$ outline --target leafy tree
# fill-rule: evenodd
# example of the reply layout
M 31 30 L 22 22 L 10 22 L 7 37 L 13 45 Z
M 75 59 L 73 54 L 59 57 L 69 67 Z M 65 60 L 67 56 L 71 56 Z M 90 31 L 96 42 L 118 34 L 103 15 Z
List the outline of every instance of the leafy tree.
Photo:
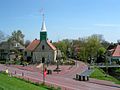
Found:
M 97 52 L 100 47 L 101 47 L 101 43 L 102 39 L 101 36 L 100 36 L 96 34 L 93 35 L 88 37 L 87 40 L 87 41 L 86 45 L 87 43 L 86 47 L 88 54 L 88 55 L 91 61 L 92 57 L 93 58 L 95 62 L 97 56 Z
M 107 49 L 110 44 L 108 41 L 102 40 L 101 44 L 102 44 L 103 47 Z
M 106 50 L 104 47 L 100 47 L 98 50 L 98 55 L 101 56 L 105 54 Z
M 67 47 L 66 43 L 64 41 L 60 41 L 53 44 L 57 47 L 57 49 L 61 50 L 61 52 L 63 52 L 66 56 Z
M 72 53 L 71 54 L 72 48 L 72 40 L 67 39 L 63 39 L 65 40 L 61 40 L 66 44 L 66 52 L 63 54 L 65 55 L 69 58 L 70 58 Z
M 16 30 L 18 31 L 13 31 L 11 36 L 8 40 L 9 42 L 10 40 L 10 42 L 15 40 L 16 41 L 23 45 L 24 45 L 24 35 L 21 30 Z
M 110 43 L 104 40 L 102 35 L 94 34 L 92 35 L 88 37 L 75 39 L 73 40 L 65 39 L 61 41 L 57 42 L 56 42 L 53 44 L 65 54 L 63 55 L 67 55 L 66 56 L 74 59 L 78 59 L 83 61 L 86 62 L 89 60 L 91 62 L 93 58 L 95 63 L 99 54 L 99 56 L 104 56 L 104 52 L 105 52 L 107 47 L 108 47 L 109 44 Z
M 105 62 L 105 55 L 106 49 L 104 47 L 100 47 L 98 50 L 97 57 L 97 61 L 95 62 L 100 63 Z
M 25 43 L 25 47 L 26 47 L 32 42 L 30 40 L 26 40 Z
M 1 42 L 6 39 L 6 38 L 3 32 L 1 30 L 0 33 L 0 42 Z

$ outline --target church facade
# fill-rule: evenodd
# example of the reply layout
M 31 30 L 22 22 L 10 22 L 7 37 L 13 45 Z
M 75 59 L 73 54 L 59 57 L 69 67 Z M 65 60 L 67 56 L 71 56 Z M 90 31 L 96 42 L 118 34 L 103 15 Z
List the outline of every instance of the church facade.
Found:
M 47 30 L 46 29 L 44 17 L 43 18 L 42 27 L 40 33 L 40 40 L 36 39 L 31 42 L 28 46 L 25 51 L 26 51 L 25 56 L 26 56 L 28 60 L 29 59 L 34 63 L 44 63 L 42 62 L 47 63 L 51 63 L 56 61 L 56 59 L 57 51 L 55 47 L 52 43 L 53 42 L 50 42 L 47 38 Z

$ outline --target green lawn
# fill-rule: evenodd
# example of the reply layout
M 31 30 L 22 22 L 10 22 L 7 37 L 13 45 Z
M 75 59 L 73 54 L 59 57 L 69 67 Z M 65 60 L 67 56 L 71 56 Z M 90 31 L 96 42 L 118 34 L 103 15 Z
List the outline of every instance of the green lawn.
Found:
M 49 90 L 41 86 L 37 86 L 33 84 L 28 83 L 19 79 L 12 77 L 10 77 L 7 75 L 0 73 L 0 90 Z
M 90 76 L 92 78 L 101 79 L 99 80 L 104 80 L 111 81 L 117 84 L 120 84 L 120 81 L 113 77 L 109 75 L 106 76 L 106 73 L 101 69 L 95 68 L 94 71 Z

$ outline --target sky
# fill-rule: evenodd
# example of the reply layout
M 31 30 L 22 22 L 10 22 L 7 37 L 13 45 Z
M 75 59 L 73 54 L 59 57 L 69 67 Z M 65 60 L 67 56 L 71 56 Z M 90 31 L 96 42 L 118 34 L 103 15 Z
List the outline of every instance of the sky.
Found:
M 110 42 L 116 42 L 119 38 L 120 40 L 120 0 L 0 0 L 0 30 L 4 32 L 7 35 L 11 35 L 11 33 L 15 30 L 21 30 L 25 35 L 25 40 L 33 40 L 40 37 L 39 34 L 41 29 L 42 19 L 41 11 L 45 12 L 45 18 L 48 35 L 48 38 L 51 40 L 56 41 L 68 38 L 69 39 L 76 39 L 80 37 L 85 37 L 89 36 L 93 34 L 102 34 L 104 37 L 104 39 Z

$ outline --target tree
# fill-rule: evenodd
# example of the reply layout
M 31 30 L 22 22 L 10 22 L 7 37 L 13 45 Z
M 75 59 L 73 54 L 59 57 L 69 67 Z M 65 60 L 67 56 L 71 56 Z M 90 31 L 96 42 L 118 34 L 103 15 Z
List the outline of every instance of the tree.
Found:
M 26 40 L 25 43 L 25 47 L 26 47 L 32 42 L 30 40 Z
M 6 38 L 3 32 L 1 30 L 0 33 L 0 42 L 1 42 L 6 39 Z
M 87 46 L 86 44 L 86 46 L 89 58 L 90 58 L 90 62 L 93 58 L 95 62 L 97 56 L 97 52 L 98 50 L 101 46 L 102 37 L 99 35 L 95 34 L 93 35 L 88 37 L 86 41 Z
M 107 49 L 110 44 L 108 41 L 102 40 L 101 44 L 102 44 L 103 47 Z
M 104 51 L 106 51 L 106 47 L 107 48 L 109 44 L 110 43 L 104 40 L 102 35 L 96 34 L 94 34 L 92 35 L 88 37 L 75 39 L 73 40 L 69 39 L 65 39 L 61 41 L 57 42 L 54 43 L 55 46 L 60 50 L 62 51 L 60 52 L 63 52 L 65 56 L 75 59 L 78 59 L 83 61 L 86 62 L 89 60 L 90 63 L 93 59 L 95 63 L 99 54 L 99 56 L 104 56 Z
M 21 30 L 16 30 L 18 31 L 13 31 L 11 36 L 8 41 L 10 41 L 10 42 L 15 40 L 16 41 L 23 45 L 24 45 L 24 35 Z
M 64 41 L 60 41 L 53 44 L 58 48 L 56 49 L 58 49 L 66 55 L 67 47 L 66 43 Z
M 101 54 L 101 56 L 105 54 L 106 50 L 104 47 L 100 47 L 98 50 L 98 55 L 100 56 Z
M 71 42 L 72 44 L 72 40 L 68 39 L 63 39 L 65 40 L 61 40 L 66 44 L 66 52 L 63 54 L 65 55 L 69 58 L 71 58 L 71 53 L 72 49 L 71 46 L 72 48 Z
M 105 55 L 106 49 L 104 47 L 100 47 L 98 50 L 97 57 L 97 61 L 96 62 L 98 63 L 105 62 Z

